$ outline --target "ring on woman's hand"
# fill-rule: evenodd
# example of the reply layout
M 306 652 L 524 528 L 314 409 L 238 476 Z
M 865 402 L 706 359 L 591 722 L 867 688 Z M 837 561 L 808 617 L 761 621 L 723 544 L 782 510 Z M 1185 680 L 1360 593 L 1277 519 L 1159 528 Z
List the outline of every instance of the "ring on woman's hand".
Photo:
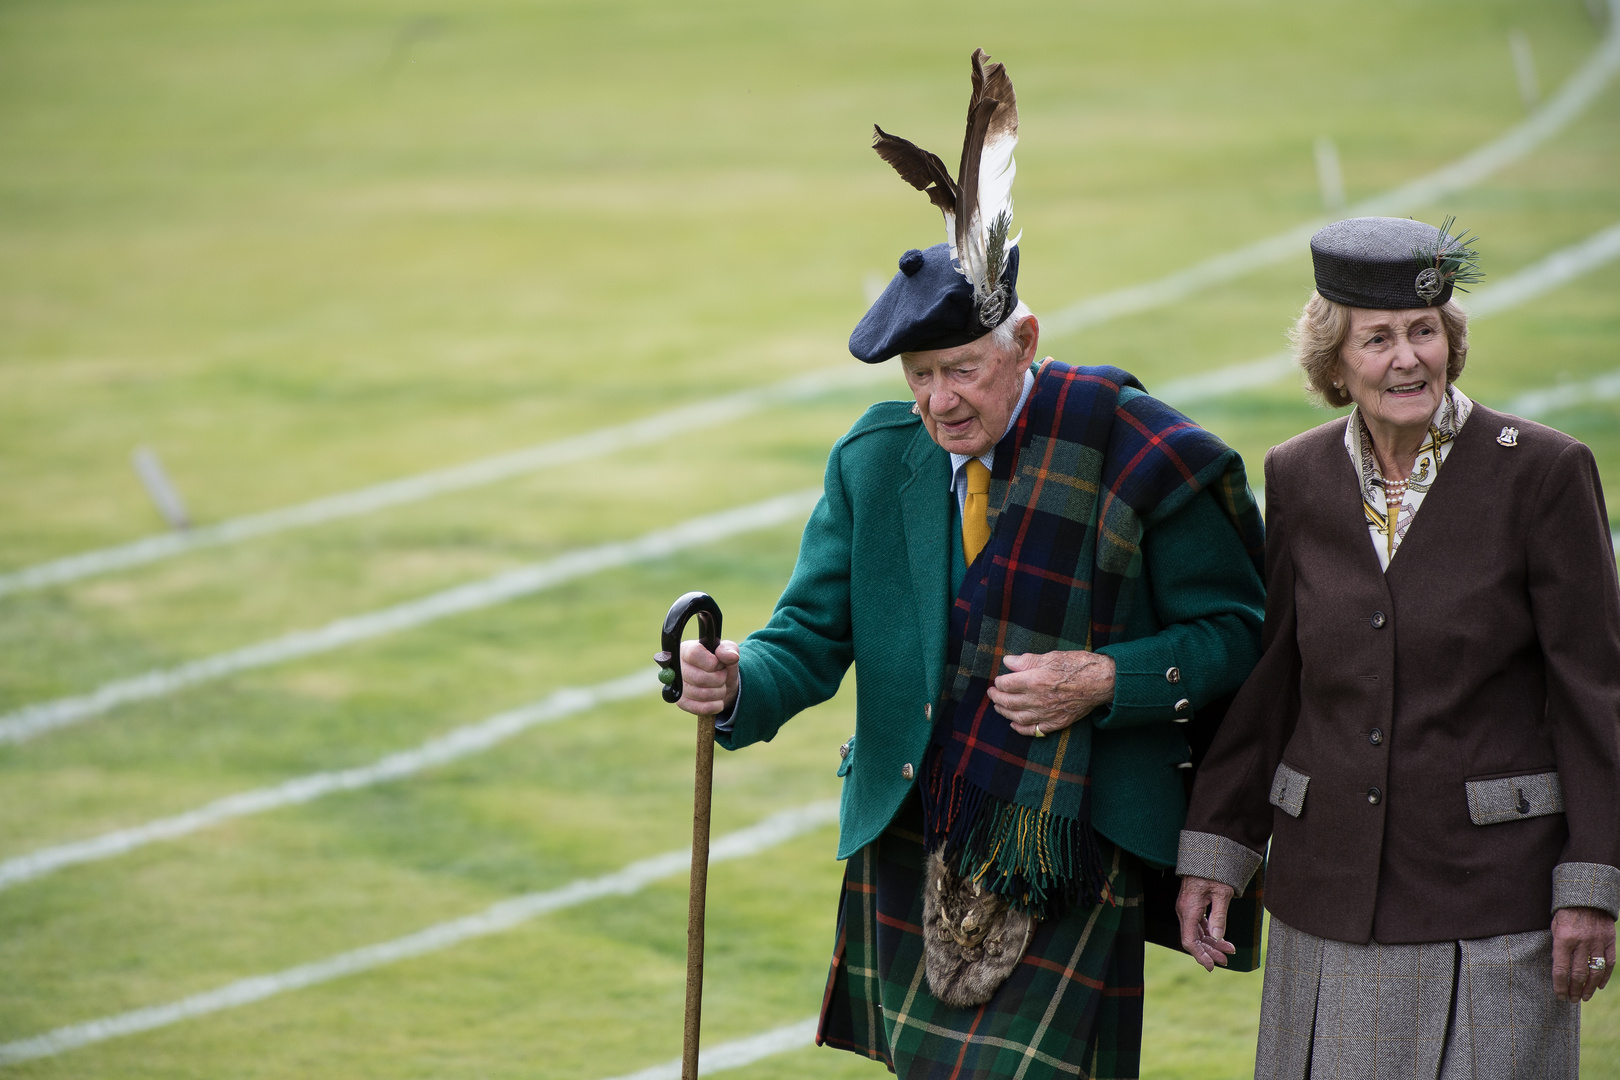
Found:
M 1607 962 L 1604 956 L 1593 956 L 1588 959 L 1587 966 L 1589 970 L 1596 972 L 1601 972 L 1605 970 L 1607 966 Z
M 1047 734 L 1042 725 L 1038 724 L 1035 727 L 1035 737 L 1042 738 Z

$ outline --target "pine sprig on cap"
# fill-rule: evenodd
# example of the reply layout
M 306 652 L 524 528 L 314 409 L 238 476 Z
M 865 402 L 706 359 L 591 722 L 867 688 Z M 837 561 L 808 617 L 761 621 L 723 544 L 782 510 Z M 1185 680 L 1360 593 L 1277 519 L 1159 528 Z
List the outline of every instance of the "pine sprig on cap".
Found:
M 1450 235 L 1456 216 L 1448 215 L 1442 223 L 1434 242 L 1414 248 L 1413 257 L 1420 267 L 1433 270 L 1436 287 L 1435 295 L 1439 294 L 1448 282 L 1464 292 L 1469 291 L 1464 286 L 1480 282 L 1485 276 L 1479 264 L 1477 251 L 1470 245 L 1478 242 L 1478 237 L 1465 231 L 1455 236 Z

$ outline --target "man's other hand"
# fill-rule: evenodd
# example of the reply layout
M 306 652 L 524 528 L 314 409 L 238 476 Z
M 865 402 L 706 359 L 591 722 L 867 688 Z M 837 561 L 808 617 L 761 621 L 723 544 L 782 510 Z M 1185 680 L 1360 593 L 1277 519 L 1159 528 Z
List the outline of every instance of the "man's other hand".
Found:
M 1236 952 L 1236 947 L 1224 939 L 1230 902 L 1235 890 L 1229 885 L 1208 879 L 1187 876 L 1182 878 L 1176 906 L 1182 947 L 1209 972 L 1217 965 L 1227 966 L 1227 957 Z
M 683 693 L 677 704 L 680 709 L 696 715 L 719 714 L 730 709 L 736 701 L 739 686 L 738 667 L 740 656 L 737 644 L 730 640 L 722 640 L 713 654 L 696 639 L 681 643 L 680 656 Z
M 1021 654 L 1005 656 L 1003 662 L 1009 671 L 996 678 L 987 693 L 998 712 L 1010 722 L 1013 730 L 1025 736 L 1048 735 L 1074 723 L 1098 706 L 1113 701 L 1116 666 L 1110 657 L 1086 651 L 1056 651 L 1042 654 Z

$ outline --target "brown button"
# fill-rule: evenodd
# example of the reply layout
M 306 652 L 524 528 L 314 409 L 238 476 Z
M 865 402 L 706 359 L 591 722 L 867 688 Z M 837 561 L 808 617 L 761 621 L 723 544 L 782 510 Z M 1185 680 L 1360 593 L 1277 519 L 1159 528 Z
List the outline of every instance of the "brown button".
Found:
M 1165 676 L 1168 683 L 1173 684 L 1179 683 L 1181 679 L 1181 674 L 1178 667 L 1172 666 L 1166 671 Z
M 932 711 L 931 707 L 931 703 L 925 703 L 923 710 L 926 719 L 931 719 L 931 715 Z
M 1380 728 L 1373 728 L 1369 735 L 1369 741 L 1374 745 L 1381 745 L 1384 739 L 1384 735 Z
M 1176 712 L 1184 712 L 1190 708 L 1190 700 L 1185 698 L 1176 701 L 1174 708 Z
M 915 776 L 914 766 L 910 763 L 905 763 L 901 768 L 901 772 L 902 778 L 909 781 Z
M 1380 629 L 1386 625 L 1387 619 L 1385 615 L 1382 611 L 1375 611 L 1372 616 L 1370 621 L 1373 628 Z
M 1372 787 L 1367 791 L 1366 796 L 1368 802 L 1373 805 L 1377 805 L 1381 803 L 1382 799 L 1382 793 L 1378 787 Z

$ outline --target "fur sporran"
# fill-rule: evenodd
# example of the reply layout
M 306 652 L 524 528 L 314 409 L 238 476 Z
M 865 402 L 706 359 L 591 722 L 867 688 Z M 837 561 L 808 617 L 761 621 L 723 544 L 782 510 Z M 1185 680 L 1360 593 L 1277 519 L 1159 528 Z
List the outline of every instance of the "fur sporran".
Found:
M 1020 962 L 1034 933 L 1036 920 L 1031 915 L 1013 910 L 1003 898 L 950 870 L 937 851 L 929 855 L 923 895 L 925 972 L 930 990 L 936 998 L 953 1007 L 975 1007 L 988 1001 Z

